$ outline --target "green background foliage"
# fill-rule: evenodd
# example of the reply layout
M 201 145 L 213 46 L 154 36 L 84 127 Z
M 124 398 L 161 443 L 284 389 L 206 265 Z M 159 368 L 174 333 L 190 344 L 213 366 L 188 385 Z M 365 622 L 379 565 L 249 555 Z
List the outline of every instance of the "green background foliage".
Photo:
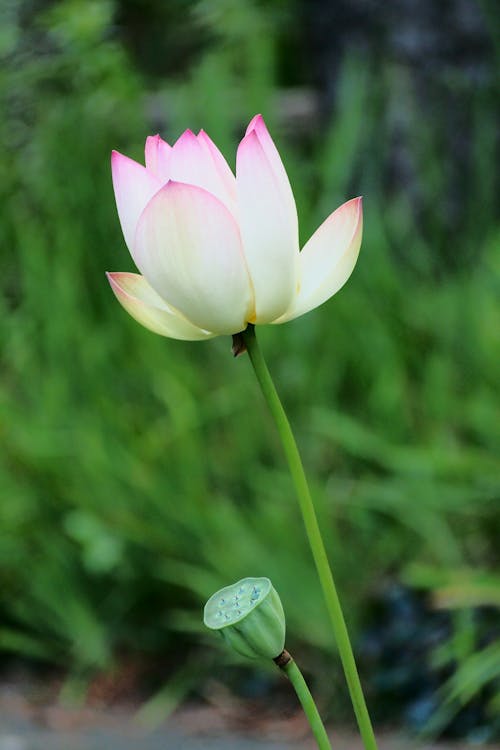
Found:
M 464 153 L 451 152 L 446 111 L 423 117 L 414 80 L 406 68 L 387 58 L 372 68 L 358 50 L 345 50 L 337 73 L 335 102 L 329 113 L 298 118 L 292 104 L 309 102 L 307 91 L 289 88 L 302 79 L 293 48 L 297 27 L 295 4 L 222 1 L 141 5 L 97 0 L 68 0 L 35 9 L 11 0 L 2 7 L 0 43 L 2 266 L 0 404 L 0 650 L 62 667 L 78 686 L 132 654 L 172 662 L 186 690 L 197 684 L 189 665 L 199 658 L 207 675 L 231 659 L 203 629 L 200 611 L 211 592 L 243 576 L 270 576 L 286 608 L 290 644 L 317 678 L 316 691 L 332 698 L 322 663 L 334 664 L 328 624 L 278 440 L 245 357 L 231 360 L 229 338 L 194 345 L 162 339 L 137 326 L 117 305 L 104 278 L 105 270 L 133 270 L 118 224 L 110 181 L 109 154 L 112 147 L 140 160 L 145 135 L 158 129 L 172 143 L 185 127 L 206 129 L 234 166 L 235 147 L 249 118 L 261 110 L 281 151 L 297 200 L 303 241 L 338 203 L 363 193 L 366 231 L 357 270 L 342 292 L 319 309 L 286 326 L 262 328 L 260 338 L 299 440 L 351 629 L 359 636 L 370 616 L 373 599 L 394 581 L 426 593 L 428 606 L 452 610 L 453 632 L 429 657 L 432 666 L 457 665 L 440 689 L 441 724 L 499 678 L 500 655 L 496 644 L 480 642 L 471 607 L 498 611 L 500 578 L 497 567 L 500 424 L 498 404 L 500 324 L 500 230 L 495 208 L 495 103 L 491 89 L 470 85 L 460 94 L 467 103 L 469 138 Z M 389 178 L 398 147 L 410 166 L 405 177 Z M 499 693 L 490 689 L 487 702 L 492 715 L 500 701 Z M 460 163 L 460 199 L 456 203 L 456 162 Z M 341 701 L 344 689 L 339 675 L 335 701 Z

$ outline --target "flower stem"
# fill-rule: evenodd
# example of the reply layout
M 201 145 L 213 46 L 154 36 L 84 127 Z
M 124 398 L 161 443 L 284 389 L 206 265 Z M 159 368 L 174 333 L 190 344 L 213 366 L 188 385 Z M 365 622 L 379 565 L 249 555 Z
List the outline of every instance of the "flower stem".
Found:
M 288 678 L 292 684 L 298 697 L 317 743 L 319 750 L 331 750 L 331 744 L 311 693 L 298 666 L 287 650 L 284 650 L 279 656 L 274 659 L 275 662 L 281 670 Z
M 343 613 L 326 552 L 302 462 L 290 424 L 275 387 L 256 337 L 254 325 L 249 325 L 245 331 L 240 334 L 248 353 L 263 394 L 274 419 L 279 434 L 292 477 L 308 539 L 338 648 L 352 703 L 365 750 L 377 750 L 377 745 L 361 685 Z

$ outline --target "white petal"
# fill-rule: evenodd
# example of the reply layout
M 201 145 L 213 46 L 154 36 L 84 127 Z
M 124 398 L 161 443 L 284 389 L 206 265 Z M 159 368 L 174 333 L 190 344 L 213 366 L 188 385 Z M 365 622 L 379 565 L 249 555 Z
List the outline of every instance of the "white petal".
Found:
M 190 323 L 175 309 L 167 305 L 148 283 L 143 276 L 134 273 L 119 272 L 106 274 L 116 297 L 125 310 L 138 322 L 149 330 L 161 335 L 180 340 L 201 340 L 211 338 L 216 335 L 199 328 Z
M 195 325 L 218 334 L 231 334 L 245 329 L 253 302 L 250 282 L 242 250 L 238 228 L 233 216 L 218 199 L 202 188 L 170 181 L 151 200 L 139 220 L 135 239 L 134 256 L 139 269 L 160 296 L 174 306 Z
M 340 290 L 351 274 L 358 258 L 362 236 L 362 198 L 355 198 L 343 204 L 326 219 L 306 244 L 300 255 L 300 285 L 299 290 L 292 304 L 285 314 L 274 322 L 282 323 L 297 317 L 320 305 Z
M 161 181 L 140 164 L 116 151 L 112 151 L 111 161 L 113 184 L 119 218 L 126 243 L 131 254 L 133 253 L 133 244 L 137 222 L 146 205 L 152 197 L 162 186 Z
M 292 213 L 290 209 L 289 185 L 285 172 L 286 183 L 275 159 L 270 159 L 263 144 L 254 128 L 240 143 L 237 154 L 237 174 L 238 208 L 245 256 L 254 288 L 255 302 L 255 318 L 250 322 L 267 323 L 282 315 L 289 306 L 296 289 L 298 269 L 298 228 L 296 212 Z
M 169 179 L 169 168 L 171 149 L 170 145 L 166 142 L 157 134 L 157 135 L 147 137 L 145 145 L 145 159 L 146 169 L 159 178 L 163 184 Z
M 246 135 L 252 132 L 255 132 L 279 183 L 279 189 L 288 207 L 291 222 L 298 224 L 297 211 L 292 189 L 285 169 L 278 151 L 271 137 L 261 114 L 257 114 L 250 122 L 247 128 Z
M 231 204 L 236 208 L 237 199 L 236 188 L 236 179 L 226 160 L 220 151 L 204 130 L 201 129 L 197 137 L 198 141 L 205 150 L 209 154 L 219 176 L 223 183 Z
M 174 181 L 194 185 L 205 189 L 219 199 L 231 212 L 235 212 L 235 190 L 230 188 L 228 176 L 221 173 L 221 164 L 219 160 L 214 160 L 214 156 L 205 139 L 197 137 L 192 131 L 186 130 L 179 138 L 171 149 L 169 170 L 169 178 Z M 222 156 L 219 151 L 220 159 L 224 161 Z

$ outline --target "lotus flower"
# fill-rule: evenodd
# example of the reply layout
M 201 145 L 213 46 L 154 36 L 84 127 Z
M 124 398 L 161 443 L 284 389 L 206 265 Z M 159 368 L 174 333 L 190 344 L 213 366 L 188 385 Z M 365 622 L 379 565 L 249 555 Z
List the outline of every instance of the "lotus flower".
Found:
M 236 334 L 251 324 L 285 323 L 320 305 L 338 291 L 349 278 L 358 257 L 362 232 L 362 203 L 360 197 L 346 202 L 330 215 L 299 252 L 298 223 L 295 201 L 283 163 L 261 116 L 252 119 L 238 148 L 235 177 L 219 150 L 203 130 L 197 135 L 187 129 L 171 148 L 159 135 L 147 137 L 145 148 L 145 167 L 116 151 L 112 155 L 113 183 L 120 222 L 126 243 L 140 274 L 119 272 L 107 274 L 116 297 L 129 314 L 145 327 L 161 335 L 184 340 L 201 340 L 223 334 Z

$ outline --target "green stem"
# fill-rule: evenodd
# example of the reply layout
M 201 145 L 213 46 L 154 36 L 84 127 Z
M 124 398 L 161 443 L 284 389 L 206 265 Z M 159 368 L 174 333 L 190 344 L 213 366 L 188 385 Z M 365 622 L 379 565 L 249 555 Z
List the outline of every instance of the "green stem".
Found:
M 289 653 L 285 650 L 281 655 L 274 660 L 290 681 L 294 688 L 311 728 L 314 737 L 315 737 L 319 750 L 332 750 L 329 739 L 322 721 L 313 698 L 301 672 L 296 663 Z
M 245 345 L 263 394 L 274 419 L 291 473 L 311 550 L 333 629 L 358 725 L 362 738 L 365 750 L 378 750 L 371 722 L 364 697 L 345 621 L 317 519 L 311 495 L 299 451 L 289 422 L 275 387 L 256 337 L 254 325 L 249 325 L 246 330 L 239 335 Z

